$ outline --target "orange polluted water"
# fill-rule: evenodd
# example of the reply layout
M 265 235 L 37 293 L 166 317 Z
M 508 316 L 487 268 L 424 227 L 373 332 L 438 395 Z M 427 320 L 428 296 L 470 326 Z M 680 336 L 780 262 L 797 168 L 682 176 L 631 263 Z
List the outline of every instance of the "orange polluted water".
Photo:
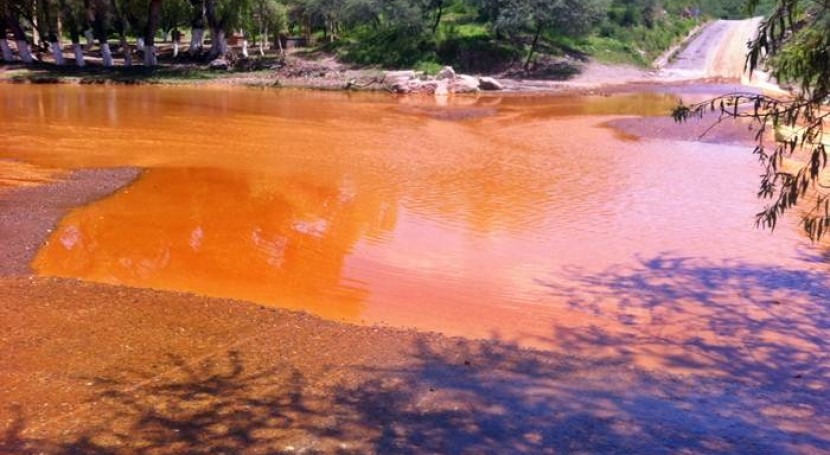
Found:
M 32 265 L 38 274 L 249 300 L 266 305 L 307 310 L 324 317 L 358 323 L 381 323 L 481 338 L 497 337 L 522 344 L 596 355 L 619 356 L 621 344 L 632 359 L 650 366 L 705 369 L 722 361 L 708 352 L 752 339 L 781 340 L 806 353 L 825 350 L 814 305 L 825 292 L 825 266 L 811 259 L 816 252 L 788 225 L 773 237 L 752 229 L 757 169 L 747 148 L 625 137 L 601 124 L 622 115 L 661 115 L 676 102 L 674 95 L 644 94 L 579 98 L 459 98 L 442 107 L 430 99 L 359 95 L 229 89 L 40 87 L 0 87 L 4 146 L 0 156 L 60 168 L 135 166 L 146 168 L 140 179 L 114 196 L 71 211 L 41 250 Z M 804 335 L 795 337 L 770 323 L 751 330 L 745 321 L 782 321 L 784 317 Z M 784 311 L 770 305 L 783 299 L 794 303 Z M 762 344 L 747 353 L 763 355 Z

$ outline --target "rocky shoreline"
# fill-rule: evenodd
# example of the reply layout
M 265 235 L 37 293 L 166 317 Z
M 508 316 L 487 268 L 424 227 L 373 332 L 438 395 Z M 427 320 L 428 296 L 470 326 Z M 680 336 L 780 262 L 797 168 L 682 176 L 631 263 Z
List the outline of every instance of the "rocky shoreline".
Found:
M 221 66 L 214 69 L 196 63 L 164 64 L 151 69 L 139 66 L 105 68 L 91 64 L 81 68 L 43 63 L 26 66 L 18 64 L 0 64 L 0 83 L 95 85 L 224 85 L 269 88 L 290 88 L 332 91 L 382 91 L 397 94 L 421 94 L 442 97 L 456 94 L 521 93 L 548 94 L 575 93 L 609 90 L 631 84 L 660 82 L 652 70 L 633 67 L 587 62 L 579 73 L 568 79 L 556 80 L 516 79 L 514 75 L 472 75 L 458 74 L 448 66 L 434 76 L 411 70 L 386 70 L 370 68 L 351 68 L 329 57 L 315 60 L 291 56 L 279 61 L 251 63 L 231 70 Z

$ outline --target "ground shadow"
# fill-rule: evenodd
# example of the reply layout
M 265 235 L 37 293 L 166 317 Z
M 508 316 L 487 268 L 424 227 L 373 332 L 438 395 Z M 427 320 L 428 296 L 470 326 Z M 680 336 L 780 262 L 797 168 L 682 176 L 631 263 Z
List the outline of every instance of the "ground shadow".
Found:
M 830 286 L 825 265 L 817 265 L 813 269 L 792 269 L 780 266 L 750 264 L 739 261 L 720 261 L 663 254 L 655 257 L 638 259 L 633 265 L 616 266 L 597 273 L 570 267 L 550 280 L 543 282 L 557 299 L 564 301 L 572 308 L 590 314 L 611 317 L 634 328 L 656 344 L 677 348 L 687 355 L 669 356 L 661 360 L 668 366 L 699 368 L 757 385 L 768 385 L 795 378 L 808 383 L 811 387 L 825 390 L 830 380 L 830 343 L 825 336 L 830 328 Z M 577 353 L 581 346 L 605 346 L 616 350 L 615 358 L 624 358 L 631 353 L 624 350 L 634 342 L 624 336 L 597 329 L 570 332 L 560 331 L 548 341 Z
M 720 453 L 775 454 L 830 451 L 830 439 L 820 429 L 829 419 L 820 402 L 806 400 L 796 391 L 780 397 L 727 381 L 682 379 L 633 369 L 624 362 L 591 361 L 545 352 L 524 350 L 503 343 L 423 338 L 406 347 L 407 362 L 378 366 L 328 366 L 312 376 L 279 359 L 268 361 L 248 357 L 245 350 L 231 351 L 193 364 L 172 355 L 168 361 L 168 372 L 160 376 L 130 370 L 115 378 L 87 378 L 98 393 L 83 411 L 67 417 L 56 431 L 30 424 L 20 409 L 0 442 L 0 453 L 285 453 L 450 453 L 454 454 L 619 453 Z

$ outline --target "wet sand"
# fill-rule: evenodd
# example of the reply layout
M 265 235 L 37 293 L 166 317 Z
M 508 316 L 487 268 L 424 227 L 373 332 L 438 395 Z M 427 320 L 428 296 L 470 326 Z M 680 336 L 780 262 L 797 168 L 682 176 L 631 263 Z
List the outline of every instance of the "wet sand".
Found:
M 4 275 L 0 282 L 0 453 L 180 453 L 184 452 L 313 453 L 677 453 L 818 453 L 830 450 L 830 417 L 823 405 L 827 401 L 826 374 L 820 361 L 812 371 L 789 371 L 784 349 L 769 351 L 766 358 L 742 359 L 740 350 L 719 353 L 733 358 L 731 369 L 721 379 L 674 376 L 634 367 L 626 344 L 612 333 L 574 333 L 570 341 L 575 354 L 588 344 L 604 345 L 608 355 L 601 360 L 525 349 L 507 343 L 476 341 L 388 328 L 342 324 L 303 314 L 235 301 L 30 276 L 25 272 L 32 251 L 69 208 L 101 197 L 134 179 L 136 170 L 77 171 L 67 181 L 0 192 Z M 16 240 L 30 247 L 12 251 Z

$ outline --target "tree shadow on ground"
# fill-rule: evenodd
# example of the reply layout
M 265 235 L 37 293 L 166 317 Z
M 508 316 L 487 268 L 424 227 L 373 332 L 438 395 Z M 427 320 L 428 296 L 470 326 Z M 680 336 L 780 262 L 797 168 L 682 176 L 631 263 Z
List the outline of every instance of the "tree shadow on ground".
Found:
M 572 268 L 566 269 L 554 279 L 542 283 L 559 299 L 573 309 L 590 314 L 613 318 L 634 329 L 629 335 L 612 334 L 602 330 L 559 331 L 550 341 L 574 353 L 580 352 L 582 347 L 604 346 L 615 349 L 611 357 L 626 358 L 631 354 L 627 347 L 643 341 L 671 348 L 684 355 L 659 355 L 664 366 L 696 368 L 756 385 L 767 385 L 795 378 L 800 379 L 810 387 L 825 390 L 830 382 L 830 343 L 825 336 L 830 328 L 830 281 L 825 267 L 817 266 L 813 270 L 793 269 L 779 266 L 750 264 L 738 261 L 715 261 L 664 254 L 649 258 L 641 258 L 633 265 L 615 266 L 598 273 Z
M 501 343 L 422 339 L 408 348 L 411 361 L 401 365 L 333 367 L 321 376 L 307 377 L 289 363 L 254 361 L 234 350 L 195 365 L 171 356 L 172 373 L 156 377 L 132 371 L 119 378 L 94 378 L 97 396 L 85 411 L 68 417 L 61 423 L 76 422 L 57 433 L 28 426 L 21 411 L 0 442 L 0 453 L 284 453 L 456 453 L 460 454 L 613 453 L 722 453 L 773 454 L 830 451 L 830 440 L 819 429 L 828 419 L 820 403 L 761 393 L 728 381 L 683 379 L 636 370 L 618 362 L 594 362 L 543 352 L 523 350 Z
M 81 378 L 95 389 L 95 398 L 60 421 L 59 429 L 29 421 L 20 408 L 0 441 L 1 453 L 307 453 L 485 454 L 588 453 L 735 453 L 758 454 L 813 453 L 830 452 L 830 412 L 827 408 L 827 349 L 823 336 L 830 321 L 825 307 L 830 292 L 821 273 L 663 255 L 595 274 L 573 269 L 546 286 L 579 311 L 612 315 L 632 326 L 678 326 L 693 333 L 654 334 L 651 342 L 684 349 L 689 355 L 664 355 L 664 363 L 696 367 L 712 376 L 674 376 L 634 367 L 631 347 L 642 341 L 597 328 L 554 332 L 550 340 L 574 355 L 523 349 L 505 342 L 485 342 L 420 335 L 401 346 L 384 347 L 389 356 L 378 361 L 343 364 L 314 352 L 309 354 L 321 368 L 309 369 L 258 346 L 239 347 L 195 362 L 171 354 L 161 375 L 147 371 L 124 371 L 116 377 Z M 580 356 L 591 345 L 617 350 L 613 356 L 591 359 Z

